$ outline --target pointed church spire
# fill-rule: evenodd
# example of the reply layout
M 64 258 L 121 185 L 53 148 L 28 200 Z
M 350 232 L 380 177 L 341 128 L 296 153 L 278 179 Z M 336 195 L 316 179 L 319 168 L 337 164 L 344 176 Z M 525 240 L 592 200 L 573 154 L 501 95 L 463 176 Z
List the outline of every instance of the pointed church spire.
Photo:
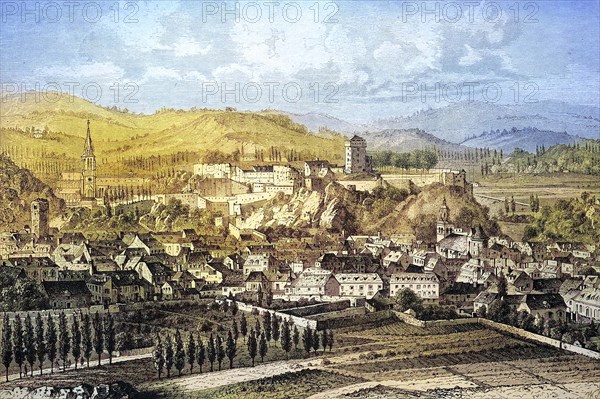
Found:
M 90 121 L 88 118 L 87 123 L 87 131 L 85 143 L 84 148 L 83 157 L 93 157 L 94 155 L 94 151 L 90 130 Z

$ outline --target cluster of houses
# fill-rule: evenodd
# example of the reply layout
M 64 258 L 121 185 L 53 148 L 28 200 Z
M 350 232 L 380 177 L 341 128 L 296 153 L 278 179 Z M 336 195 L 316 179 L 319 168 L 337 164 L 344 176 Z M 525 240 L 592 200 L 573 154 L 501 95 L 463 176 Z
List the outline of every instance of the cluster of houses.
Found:
M 328 234 L 330 240 L 325 242 L 312 235 L 270 242 L 264 234 L 254 231 L 248 232 L 229 223 L 229 236 L 202 236 L 190 229 L 179 232 L 96 234 L 92 237 L 76 233 L 59 233 L 49 229 L 49 206 L 45 199 L 36 199 L 31 204 L 31 225 L 22 231 L 0 235 L 0 274 L 11 279 L 27 279 L 38 282 L 53 308 L 76 308 L 142 301 L 181 300 L 234 295 L 252 295 L 261 292 L 283 300 L 305 299 L 326 302 L 348 299 L 355 302 L 385 300 L 408 288 L 415 292 L 425 303 L 451 306 L 462 314 L 472 314 L 488 308 L 501 298 L 498 289 L 499 276 L 505 276 L 508 288 L 505 299 L 515 310 L 525 311 L 539 318 L 578 322 L 600 321 L 600 249 L 593 245 L 565 242 L 550 243 L 520 242 L 498 237 L 489 237 L 480 226 L 464 231 L 451 223 L 446 200 L 441 204 L 436 225 L 436 245 L 419 242 L 409 235 L 383 236 L 339 236 Z M 301 187 L 320 192 L 338 174 L 369 173 L 372 169 L 364 138 L 355 136 L 346 142 L 345 165 L 339 168 L 323 160 L 305 161 L 302 167 L 287 165 L 262 165 L 244 169 L 230 164 L 198 164 L 193 169 L 198 177 L 185 193 L 156 195 L 154 199 L 165 204 L 174 198 L 190 206 L 220 212 L 224 217 L 241 214 L 244 206 L 254 206 L 281 192 L 291 194 Z M 96 165 L 88 122 L 82 174 L 78 182 L 78 204 L 98 205 L 101 191 L 96 185 Z M 472 193 L 472 187 L 463 172 L 443 174 L 443 183 Z
M 29 231 L 2 235 L 0 246 L 2 256 L 0 273 L 9 273 L 14 278 L 27 278 L 40 283 L 54 308 L 76 308 L 99 304 L 106 305 L 140 301 L 179 300 L 263 292 L 284 300 L 312 299 L 317 301 L 374 300 L 393 297 L 402 289 L 409 288 L 427 303 L 452 306 L 460 313 L 472 314 L 490 306 L 499 299 L 497 284 L 499 275 L 505 276 L 508 287 L 506 300 L 517 310 L 523 310 L 539 318 L 579 322 L 600 321 L 600 265 L 597 248 L 592 245 L 562 242 L 548 244 L 510 241 L 504 238 L 488 237 L 480 226 L 466 231 L 455 228 L 448 220 L 448 209 L 445 199 L 440 208 L 436 230 L 437 242 L 434 246 L 416 242 L 409 236 L 345 236 L 328 246 L 300 241 L 292 254 L 281 248 L 280 242 L 270 243 L 263 237 L 254 241 L 230 241 L 224 237 L 199 236 L 192 230 L 168 233 L 123 233 L 115 237 L 86 237 L 79 233 L 48 235 L 47 217 L 38 213 L 48 210 L 42 200 L 36 200 L 32 212 L 32 225 Z

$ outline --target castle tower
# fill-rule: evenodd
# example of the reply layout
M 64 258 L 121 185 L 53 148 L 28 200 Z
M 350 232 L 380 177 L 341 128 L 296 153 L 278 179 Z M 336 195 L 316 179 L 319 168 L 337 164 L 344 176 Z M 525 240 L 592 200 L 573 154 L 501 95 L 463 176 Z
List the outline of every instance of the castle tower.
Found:
M 31 226 L 32 232 L 35 236 L 39 238 L 47 236 L 49 233 L 49 204 L 47 200 L 42 198 L 39 198 L 31 202 Z
M 367 145 L 366 140 L 356 134 L 355 136 L 345 142 L 345 173 L 349 174 L 354 173 L 367 172 L 371 172 L 371 160 L 366 151 Z
M 454 231 L 454 226 L 449 221 L 449 210 L 447 204 L 445 196 L 443 199 L 442 205 L 439 210 L 438 219 L 436 226 L 436 238 L 438 242 L 450 234 Z
M 96 198 L 96 162 L 90 130 L 90 122 L 88 119 L 87 124 L 87 132 L 82 159 L 83 168 L 82 169 L 82 180 L 81 195 L 83 199 L 91 199 Z

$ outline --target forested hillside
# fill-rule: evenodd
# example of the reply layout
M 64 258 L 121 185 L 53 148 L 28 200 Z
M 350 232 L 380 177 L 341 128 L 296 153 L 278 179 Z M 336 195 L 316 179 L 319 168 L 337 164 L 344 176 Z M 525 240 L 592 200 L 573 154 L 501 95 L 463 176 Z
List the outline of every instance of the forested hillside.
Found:
M 0 154 L 0 230 L 4 231 L 11 230 L 16 230 L 22 228 L 24 224 L 29 224 L 30 216 L 30 205 L 31 201 L 37 198 L 44 198 L 48 200 L 50 205 L 50 215 L 54 216 L 64 209 L 65 205 L 63 200 L 56 197 L 51 188 L 35 177 L 29 170 L 21 168 L 14 163 L 9 157 Z
M 504 164 L 492 166 L 492 172 L 529 173 L 562 172 L 580 173 L 591 175 L 600 175 L 600 140 L 584 140 L 577 143 L 566 145 L 558 145 L 547 148 L 543 146 L 539 146 L 533 154 L 522 150 L 516 150 L 508 160 Z
M 539 213 L 535 215 L 534 222 L 525 229 L 524 240 L 538 240 L 542 241 L 551 240 L 563 240 L 575 242 L 598 243 L 600 239 L 600 200 L 594 196 L 584 192 L 581 197 L 567 200 L 560 199 L 552 206 L 544 206 Z

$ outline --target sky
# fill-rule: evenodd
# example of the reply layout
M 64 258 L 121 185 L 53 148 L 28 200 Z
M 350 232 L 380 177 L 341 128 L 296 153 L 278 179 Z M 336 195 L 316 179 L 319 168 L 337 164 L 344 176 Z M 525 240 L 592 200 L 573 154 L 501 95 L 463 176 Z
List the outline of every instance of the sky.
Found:
M 83 1 L 29 2 L 0 0 L 0 81 L 3 95 L 22 90 L 64 91 L 101 104 L 149 114 L 162 107 L 179 108 L 217 108 L 234 107 L 241 110 L 277 109 L 297 113 L 320 112 L 358 123 L 386 117 L 408 115 L 416 111 L 462 101 L 480 101 L 507 104 L 521 104 L 533 101 L 558 100 L 573 104 L 599 106 L 600 78 L 600 2 L 596 0 L 562 1 L 425 1 L 283 1 L 230 2 L 214 1 Z

